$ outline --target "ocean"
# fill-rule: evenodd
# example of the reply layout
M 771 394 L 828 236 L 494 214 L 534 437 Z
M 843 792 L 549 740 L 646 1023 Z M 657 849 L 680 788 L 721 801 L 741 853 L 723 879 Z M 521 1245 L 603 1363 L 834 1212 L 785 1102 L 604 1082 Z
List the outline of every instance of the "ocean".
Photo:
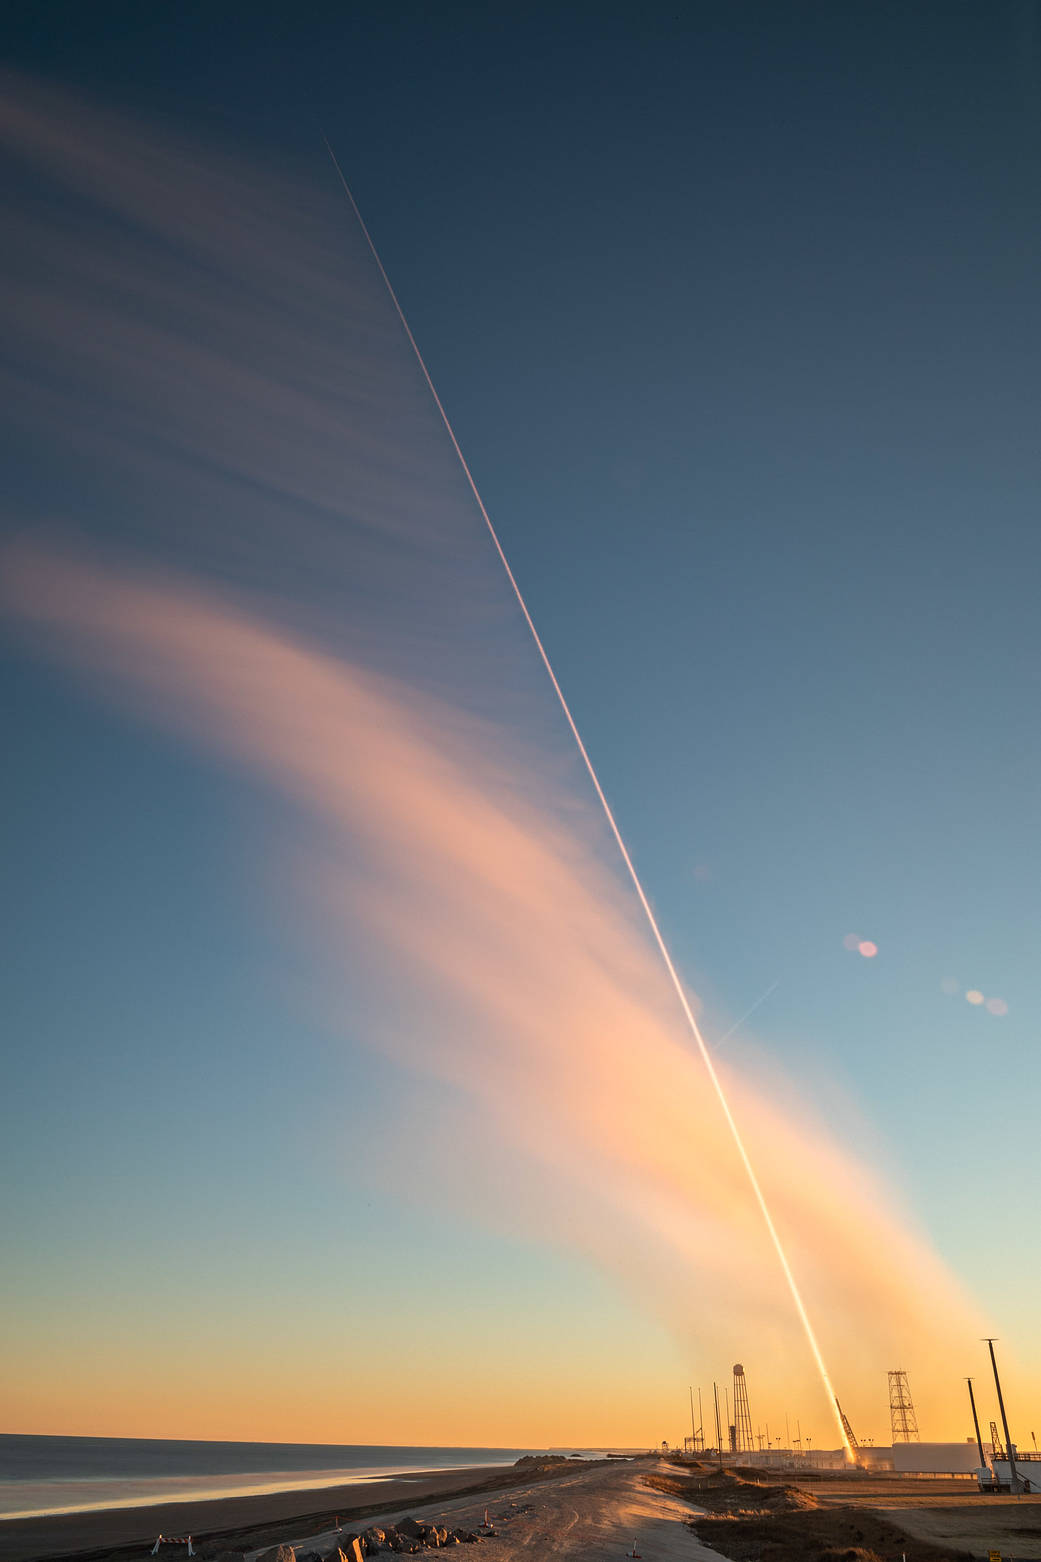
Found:
M 333 1485 L 414 1472 L 486 1465 L 509 1465 L 526 1453 L 547 1450 L 367 1445 L 318 1445 L 18 1435 L 0 1435 L 0 1520 L 198 1499 L 228 1497 Z

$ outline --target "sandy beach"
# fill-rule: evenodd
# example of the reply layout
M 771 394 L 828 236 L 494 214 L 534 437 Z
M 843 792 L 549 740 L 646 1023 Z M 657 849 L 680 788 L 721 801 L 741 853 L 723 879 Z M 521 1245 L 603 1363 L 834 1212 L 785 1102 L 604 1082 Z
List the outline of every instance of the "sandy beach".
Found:
M 448 1471 L 431 1471 L 346 1484 L 337 1487 L 305 1488 L 277 1493 L 18 1519 L 0 1522 L 0 1562 L 26 1562 L 32 1558 L 68 1556 L 106 1556 L 116 1549 L 129 1557 L 148 1553 L 158 1534 L 199 1536 L 236 1534 L 285 1524 L 304 1514 L 320 1524 L 348 1512 L 427 1498 L 434 1493 L 452 1493 L 478 1486 L 482 1490 L 509 1483 L 511 1469 L 487 1465 Z M 184 1558 L 186 1549 L 170 1547 L 166 1556 Z
M 269 1496 L 13 1522 L 0 1527 L 1 1562 L 28 1562 L 32 1558 L 76 1557 L 76 1562 L 145 1562 L 157 1534 L 192 1535 L 198 1556 L 206 1560 L 232 1550 L 251 1562 L 278 1541 L 293 1545 L 298 1552 L 328 1549 L 348 1531 L 400 1521 L 407 1515 L 449 1527 L 477 1528 L 488 1512 L 497 1533 L 479 1546 L 483 1562 L 503 1562 L 516 1557 L 582 1558 L 584 1562 L 619 1562 L 634 1549 L 652 1562 L 718 1562 L 718 1555 L 700 1542 L 688 1524 L 697 1511 L 688 1501 L 646 1485 L 645 1476 L 660 1465 L 654 1457 L 636 1459 L 588 1461 L 547 1470 L 483 1468 L 425 1474 L 322 1491 L 300 1491 Z M 159 1556 L 177 1562 L 187 1555 L 184 1546 L 165 1546 Z
M 664 1466 L 653 1456 L 633 1460 L 586 1463 L 498 1491 L 497 1495 L 461 1496 L 408 1508 L 409 1516 L 450 1529 L 472 1530 L 483 1523 L 486 1512 L 496 1533 L 479 1545 L 480 1562 L 510 1562 L 554 1558 L 586 1562 L 620 1562 L 633 1553 L 651 1562 L 721 1562 L 720 1555 L 702 1544 L 689 1525 L 698 1510 L 690 1502 L 647 1485 L 646 1475 Z M 337 1541 L 334 1531 L 297 1534 L 292 1542 L 298 1553 L 317 1549 L 320 1555 Z M 375 1515 L 368 1523 L 387 1525 L 403 1517 L 400 1508 Z M 259 1552 L 247 1553 L 246 1562 L 257 1562 Z
M 773 1481 L 762 1472 L 723 1472 L 648 1456 L 571 1462 L 427 1472 L 338 1487 L 12 1522 L 0 1525 L 0 1562 L 68 1558 L 80 1562 L 146 1562 L 157 1534 L 192 1535 L 201 1562 L 232 1555 L 254 1562 L 277 1543 L 326 1558 L 351 1535 L 375 1525 L 388 1530 L 410 1517 L 461 1535 L 483 1530 L 479 1553 L 484 1562 L 565 1562 L 619 1562 L 636 1553 L 648 1562 L 755 1562 L 766 1548 L 777 1562 L 796 1562 L 808 1553 L 854 1553 L 882 1562 L 944 1562 L 997 1549 L 1017 1558 L 1041 1557 L 1041 1498 L 985 1497 L 964 1483 L 834 1475 Z M 160 1551 L 160 1562 L 182 1562 L 187 1549 L 171 1543 Z

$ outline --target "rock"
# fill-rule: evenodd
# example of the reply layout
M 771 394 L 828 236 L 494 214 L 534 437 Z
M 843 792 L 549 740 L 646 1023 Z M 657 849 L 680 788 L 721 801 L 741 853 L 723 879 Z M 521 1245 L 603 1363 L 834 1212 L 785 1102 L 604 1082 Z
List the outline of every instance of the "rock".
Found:
M 412 1517 L 407 1517 L 397 1525 L 398 1534 L 415 1539 L 424 1539 L 431 1527 L 427 1524 Z
M 318 1553 L 313 1551 L 297 1553 L 296 1562 L 322 1562 L 322 1559 Z M 335 1562 L 335 1557 L 332 1561 Z
M 296 1562 L 295 1552 L 292 1546 L 282 1544 L 276 1547 L 271 1548 L 259 1555 L 255 1562 Z
M 360 1536 L 352 1533 L 341 1542 L 341 1550 L 346 1558 L 346 1562 L 363 1562 L 366 1554 L 364 1545 Z

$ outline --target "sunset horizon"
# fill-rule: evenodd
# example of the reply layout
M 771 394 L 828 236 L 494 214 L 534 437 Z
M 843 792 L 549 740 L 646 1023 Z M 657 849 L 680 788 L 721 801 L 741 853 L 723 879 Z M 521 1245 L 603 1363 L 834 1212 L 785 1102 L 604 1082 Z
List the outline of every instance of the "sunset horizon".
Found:
M 1040 1105 L 1031 995 L 1037 977 L 1040 730 L 1034 716 L 1039 551 L 1034 157 L 1041 136 L 1041 9 L 808 5 L 23 15 L 13 28 L 0 97 L 6 485 L 0 536 L 0 624 L 9 691 L 4 1411 L 0 1418 L 0 1562 L 94 1556 L 138 1562 L 146 1511 L 206 1562 L 312 1562 L 446 1544 L 437 1502 L 457 1505 L 457 1538 L 501 1545 L 479 1493 L 516 1487 L 516 1513 L 565 1537 L 552 1555 L 614 1562 L 646 1519 L 659 1562 L 681 1562 L 698 1522 L 743 1512 L 743 1483 L 777 1480 L 776 1514 L 922 1506 L 913 1479 L 965 1514 L 864 1534 L 861 1562 L 952 1562 L 1022 1544 L 1004 1501 L 1041 1494 L 1032 1216 Z M 331 1542 L 344 1508 L 380 1510 L 384 1481 L 432 1506 L 424 1534 Z

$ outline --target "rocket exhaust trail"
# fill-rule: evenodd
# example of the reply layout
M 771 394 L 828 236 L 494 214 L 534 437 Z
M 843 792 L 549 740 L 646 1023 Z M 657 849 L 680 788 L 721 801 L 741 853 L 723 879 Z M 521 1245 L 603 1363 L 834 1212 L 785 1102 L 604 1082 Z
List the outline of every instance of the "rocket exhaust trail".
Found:
M 328 139 L 323 136 L 325 147 L 377 267 L 424 378 L 524 618 L 625 865 L 686 1020 L 708 1074 L 773 1245 L 832 1410 L 847 1459 L 853 1459 L 849 1443 L 837 1411 L 835 1391 L 787 1255 L 709 1051 L 640 878 L 570 708 L 501 543 L 383 263 Z

